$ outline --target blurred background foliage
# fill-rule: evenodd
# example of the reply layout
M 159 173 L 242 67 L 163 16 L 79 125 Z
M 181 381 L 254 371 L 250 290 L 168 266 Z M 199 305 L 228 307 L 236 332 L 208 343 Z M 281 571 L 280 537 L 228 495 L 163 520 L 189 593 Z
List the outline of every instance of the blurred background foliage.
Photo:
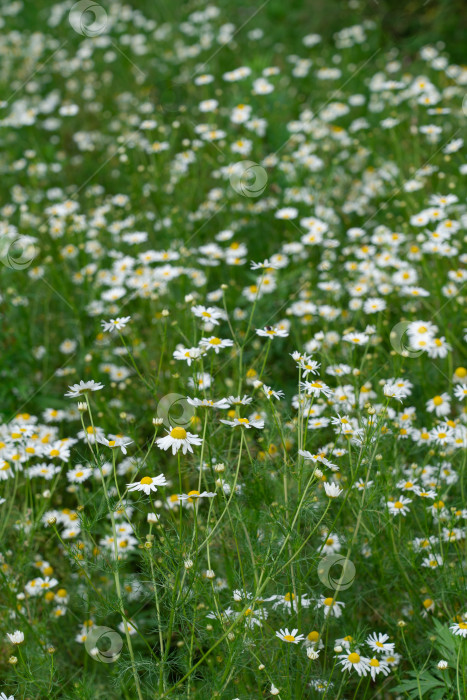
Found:
M 247 30 L 257 25 L 252 15 L 261 14 L 260 27 L 269 27 L 272 42 L 284 42 L 290 46 L 307 33 L 315 32 L 327 37 L 347 26 L 369 19 L 375 21 L 382 29 L 381 39 L 382 47 L 396 46 L 408 54 L 414 54 L 421 46 L 431 43 L 443 42 L 452 60 L 462 65 L 467 63 L 467 0 L 217 0 L 212 0 L 212 4 L 220 7 L 238 29 L 252 17 Z M 159 22 L 178 22 L 185 9 L 194 11 L 205 5 L 205 0 L 156 0 L 131 0 L 121 5 L 130 5 Z M 27 3 L 27 10 L 17 18 L 26 28 L 37 29 L 38 19 L 50 10 L 52 0 L 37 0 Z M 110 4 L 107 0 L 101 0 L 100 4 L 105 8 Z

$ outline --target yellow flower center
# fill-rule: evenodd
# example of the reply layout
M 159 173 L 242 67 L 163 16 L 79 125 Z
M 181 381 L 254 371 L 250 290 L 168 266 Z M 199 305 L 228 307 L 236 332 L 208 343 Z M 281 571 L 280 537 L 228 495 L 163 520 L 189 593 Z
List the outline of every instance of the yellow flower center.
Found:
M 196 490 L 193 490 L 187 493 L 188 496 L 198 495 L 199 497 L 200 493 L 200 492 Z
M 54 449 L 50 451 L 50 456 L 54 457 L 59 456 L 60 453 L 59 450 Z
M 79 477 L 78 478 L 83 476 L 84 472 L 80 471 L 78 472 L 76 472 L 75 477 Z
M 153 479 L 151 477 L 147 476 L 145 477 L 143 477 L 140 481 L 141 484 L 146 485 L 150 485 L 153 483 Z
M 295 639 L 296 638 L 292 635 L 284 635 L 283 640 L 289 642 L 293 642 Z
M 355 653 L 351 653 L 348 657 L 348 659 L 352 664 L 356 664 L 360 662 L 360 658 L 359 654 Z
M 175 439 L 182 440 L 186 439 L 187 435 L 186 429 L 179 427 L 178 427 L 171 429 L 170 436 Z
M 311 631 L 307 636 L 308 641 L 313 642 L 317 642 L 319 639 L 319 632 L 317 631 Z
M 324 605 L 328 606 L 328 607 L 333 605 L 334 601 L 334 599 L 330 597 L 329 597 L 324 600 Z
M 209 339 L 209 343 L 213 345 L 220 345 L 222 341 L 218 338 L 216 337 Z
M 399 509 L 404 508 L 403 503 L 402 503 L 399 501 L 398 501 L 394 504 L 394 508 Z
M 370 666 L 377 667 L 379 667 L 380 666 L 379 661 L 375 658 L 374 658 L 370 660 Z
M 440 396 L 436 396 L 433 398 L 433 402 L 435 406 L 438 406 L 442 404 L 443 402 L 443 398 Z

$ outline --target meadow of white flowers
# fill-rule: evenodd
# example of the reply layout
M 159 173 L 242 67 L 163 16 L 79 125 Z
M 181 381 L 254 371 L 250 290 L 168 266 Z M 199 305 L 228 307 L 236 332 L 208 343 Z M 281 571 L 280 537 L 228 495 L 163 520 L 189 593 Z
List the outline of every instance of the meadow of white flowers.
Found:
M 283 700 L 463 699 L 467 697 L 467 409 L 466 329 L 467 177 L 464 137 L 467 109 L 467 67 L 455 64 L 441 41 L 413 53 L 387 43 L 377 20 L 359 20 L 359 3 L 354 1 L 355 23 L 323 37 L 312 21 L 294 28 L 292 44 L 274 38 L 260 3 L 244 15 L 232 6 L 197 1 L 169 9 L 82 0 L 30 6 L 14 0 L 0 6 L 0 189 L 0 554 L 1 700 L 126 699 L 247 700 L 277 696 Z

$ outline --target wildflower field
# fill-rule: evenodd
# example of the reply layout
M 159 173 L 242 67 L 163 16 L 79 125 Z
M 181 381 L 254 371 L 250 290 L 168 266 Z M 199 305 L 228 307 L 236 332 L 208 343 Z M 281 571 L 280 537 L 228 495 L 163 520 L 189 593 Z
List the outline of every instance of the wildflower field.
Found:
M 246 700 L 277 697 L 283 700 L 465 700 L 467 696 L 467 360 L 466 356 L 467 166 L 464 141 L 467 112 L 467 72 L 457 43 L 436 39 L 437 22 L 423 29 L 434 37 L 392 35 L 379 9 L 360 2 L 257 2 L 61 2 L 5 0 L 0 4 L 0 360 L 0 700 Z M 419 17 L 435 17 L 426 2 Z

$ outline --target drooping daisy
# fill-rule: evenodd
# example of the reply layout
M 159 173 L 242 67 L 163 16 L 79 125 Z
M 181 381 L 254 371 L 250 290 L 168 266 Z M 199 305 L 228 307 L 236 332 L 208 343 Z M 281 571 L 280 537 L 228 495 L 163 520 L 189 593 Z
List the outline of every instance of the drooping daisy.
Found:
M 276 631 L 276 636 L 283 641 L 289 643 L 297 644 L 305 639 L 304 634 L 297 635 L 298 629 L 294 629 L 290 632 L 287 627 L 284 629 L 280 629 L 280 631 Z
M 160 449 L 165 450 L 172 449 L 172 454 L 175 455 L 181 448 L 184 455 L 188 451 L 192 453 L 193 452 L 192 445 L 201 445 L 203 439 L 187 431 L 181 427 L 175 427 L 167 431 L 167 435 L 156 440 L 156 443 Z
M 316 604 L 316 608 L 318 609 L 322 608 L 325 616 L 332 615 L 337 618 L 342 615 L 342 608 L 345 608 L 345 603 L 337 601 L 332 597 L 325 598 L 322 594 Z
M 264 421 L 260 420 L 244 418 L 238 418 L 236 417 L 232 420 L 220 419 L 220 422 L 233 427 L 242 427 L 248 429 L 253 427 L 261 429 L 264 428 Z
M 69 391 L 65 395 L 65 397 L 75 398 L 80 397 L 89 393 L 100 390 L 105 387 L 104 385 L 93 380 L 85 381 L 81 380 L 78 384 L 76 384 L 69 386 Z
M 342 489 L 335 483 L 331 483 L 325 482 L 324 484 L 324 488 L 326 495 L 330 498 L 336 498 L 341 494 L 343 493 L 343 489 Z
M 191 405 L 195 407 L 217 408 L 224 409 L 229 408 L 230 405 L 226 399 L 222 399 L 215 401 L 216 400 L 193 398 L 187 397 L 187 402 Z
M 405 388 L 399 387 L 393 383 L 387 382 L 383 388 L 383 392 L 386 397 L 393 398 L 401 402 L 407 395 Z
M 205 491 L 200 493 L 199 491 L 194 490 L 184 494 L 179 494 L 177 498 L 181 501 L 186 501 L 190 504 L 196 500 L 203 498 L 212 498 L 218 495 L 214 492 L 209 492 Z
M 372 680 L 375 680 L 376 676 L 381 673 L 386 676 L 390 673 L 390 668 L 388 663 L 381 659 L 378 659 L 374 657 L 369 660 L 370 673 Z
M 21 644 L 24 640 L 24 633 L 18 630 L 14 631 L 16 632 L 11 633 L 7 633 L 7 636 L 9 640 L 12 644 L 17 645 Z
M 262 389 L 265 394 L 266 398 L 269 400 L 273 397 L 279 400 L 284 397 L 284 392 L 281 390 L 274 390 L 270 387 L 264 384 L 263 383 Z
M 116 435 L 111 435 L 107 438 L 102 435 L 96 435 L 97 442 L 108 447 L 112 449 L 120 448 L 123 454 L 127 453 L 126 447 L 134 442 L 133 440 L 124 436 Z
M 226 399 L 230 406 L 237 405 L 246 405 L 250 404 L 253 400 L 253 398 L 246 395 L 242 396 L 244 397 L 236 396 L 238 397 L 232 396 L 230 396 Z
M 140 481 L 127 484 L 128 491 L 143 491 L 146 495 L 150 495 L 151 492 L 156 492 L 158 486 L 165 486 L 167 483 L 165 476 L 162 474 L 155 477 L 144 476 Z

